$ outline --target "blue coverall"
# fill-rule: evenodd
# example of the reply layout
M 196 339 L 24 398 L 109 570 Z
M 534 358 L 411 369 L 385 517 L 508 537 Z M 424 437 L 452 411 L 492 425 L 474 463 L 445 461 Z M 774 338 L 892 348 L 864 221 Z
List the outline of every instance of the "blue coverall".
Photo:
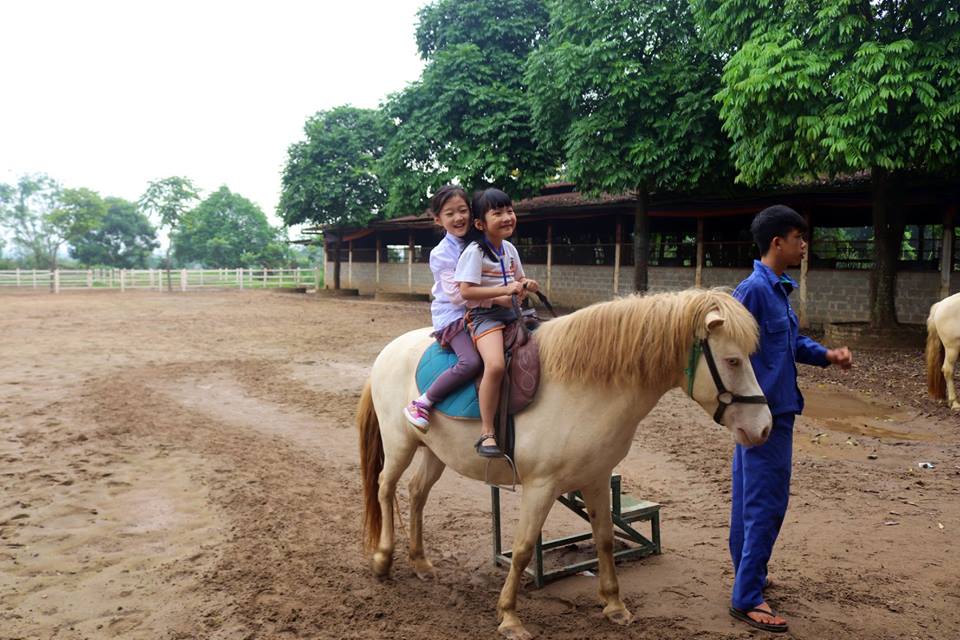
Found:
M 751 357 L 752 365 L 773 417 L 773 426 L 768 440 L 762 445 L 749 448 L 737 445 L 734 452 L 732 474 L 732 506 L 729 545 L 735 573 L 732 607 L 747 611 L 765 601 L 762 592 L 767 572 L 767 564 L 787 510 L 792 460 L 792 438 L 795 415 L 803 411 L 803 399 L 798 387 L 796 362 L 827 367 L 826 348 L 809 338 L 799 334 L 799 322 L 789 303 L 789 295 L 798 284 L 787 275 L 777 276 L 772 269 L 755 259 L 753 273 L 739 284 L 733 294 L 753 315 L 758 323 L 760 338 L 758 351 Z

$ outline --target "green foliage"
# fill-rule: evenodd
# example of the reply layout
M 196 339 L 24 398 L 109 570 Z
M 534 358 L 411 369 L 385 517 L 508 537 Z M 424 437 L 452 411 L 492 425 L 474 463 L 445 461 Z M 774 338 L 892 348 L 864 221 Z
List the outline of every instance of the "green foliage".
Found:
M 193 207 L 200 196 L 200 191 L 187 177 L 173 176 L 163 179 L 150 182 L 146 190 L 139 200 L 138 204 L 142 211 L 157 216 L 160 226 L 173 230 L 178 224 L 182 216 Z
M 0 185 L 0 219 L 11 234 L 14 247 L 23 258 L 26 267 L 49 269 L 53 261 L 53 249 L 49 242 L 51 232 L 47 219 L 57 205 L 61 189 L 56 182 L 44 174 L 22 175 L 15 185 Z
M 717 107 L 712 98 L 719 89 L 720 62 L 702 46 L 686 0 L 661 0 L 641 3 L 630 0 L 554 0 L 548 3 L 550 11 L 549 36 L 530 57 L 525 71 L 536 130 L 544 146 L 564 153 L 567 176 L 586 192 L 602 192 L 684 190 L 721 182 L 731 174 L 727 153 L 727 141 L 721 133 Z
M 74 240 L 70 255 L 86 265 L 110 266 L 117 268 L 146 268 L 151 254 L 159 245 L 156 239 L 156 230 L 147 217 L 139 211 L 136 204 L 120 198 L 108 197 L 105 201 L 106 211 L 100 225 Z
M 694 0 L 699 18 L 713 42 L 731 54 L 723 75 L 723 88 L 718 94 L 725 131 L 731 136 L 739 179 L 751 185 L 779 179 L 867 170 L 935 172 L 956 167 L 960 141 L 960 17 L 956 0 L 877 2 L 834 0 L 817 3 L 783 0 L 773 5 L 759 0 Z
M 318 267 L 322 270 L 324 265 L 323 245 L 311 244 L 308 245 L 294 245 L 290 247 L 290 254 L 289 263 L 291 267 L 311 268 Z
M 282 180 L 282 189 L 278 212 L 286 225 L 310 223 L 339 227 L 363 225 L 379 212 L 386 198 L 375 171 L 377 163 L 382 156 L 389 129 L 389 122 L 380 111 L 341 106 L 331 110 L 319 112 L 309 119 L 304 128 L 306 139 L 290 146 Z
M 60 243 L 68 242 L 72 243 L 100 225 L 107 211 L 104 201 L 97 192 L 85 188 L 73 188 L 63 190 L 60 196 L 58 204 L 50 213 L 47 218 L 48 223 L 54 238 L 59 239 Z
M 63 189 L 54 181 L 44 174 L 21 176 L 16 185 L 0 185 L 0 219 L 12 232 L 14 244 L 25 259 L 25 265 L 36 268 L 57 269 L 58 252 L 64 244 L 73 242 L 99 224 L 105 213 L 105 205 L 98 194 L 88 189 Z
M 223 186 L 193 209 L 180 216 L 180 223 L 170 237 L 174 254 L 180 263 L 198 263 L 211 268 L 250 266 L 270 267 L 283 265 L 287 258 L 287 248 L 282 242 L 279 231 L 271 227 L 265 215 L 254 203 Z
M 389 197 L 384 210 L 390 217 L 422 212 L 429 194 L 442 185 L 453 181 L 471 189 L 493 184 L 518 197 L 532 193 L 557 173 L 558 158 L 535 141 L 525 96 L 527 89 L 521 69 L 531 50 L 545 35 L 548 17 L 542 0 L 438 0 L 420 10 L 416 35 L 418 48 L 426 63 L 421 79 L 389 98 L 382 109 L 398 125 L 379 170 Z

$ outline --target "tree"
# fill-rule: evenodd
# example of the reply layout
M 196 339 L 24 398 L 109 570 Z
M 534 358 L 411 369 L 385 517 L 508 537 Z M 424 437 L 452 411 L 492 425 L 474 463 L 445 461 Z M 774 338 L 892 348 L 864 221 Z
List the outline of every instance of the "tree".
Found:
M 200 192 L 188 178 L 176 176 L 172 176 L 161 180 L 150 182 L 147 189 L 141 197 L 138 204 L 143 211 L 156 215 L 161 227 L 166 227 L 171 237 L 176 229 L 184 213 L 191 209 L 194 204 L 199 198 Z M 171 252 L 171 243 L 168 243 L 165 255 L 165 266 L 167 274 L 168 291 L 172 291 L 171 268 L 170 258 Z
M 156 230 L 147 217 L 139 211 L 135 203 L 120 198 L 108 197 L 105 201 L 106 211 L 101 224 L 75 240 L 70 255 L 85 265 L 100 265 L 126 269 L 146 267 L 148 258 L 159 245 L 156 239 Z
M 365 224 L 380 212 L 385 200 L 385 194 L 376 171 L 389 133 L 390 123 L 381 111 L 343 106 L 319 112 L 307 120 L 304 129 L 306 139 L 289 146 L 288 159 L 282 177 L 282 189 L 278 212 L 287 226 L 305 223 L 325 225 L 336 240 L 334 263 L 334 286 L 340 289 L 340 248 L 343 229 Z
M 98 193 L 85 188 L 63 189 L 58 204 L 47 217 L 47 226 L 49 230 L 48 243 L 51 249 L 51 270 L 56 268 L 57 257 L 60 247 L 66 243 L 72 244 L 100 225 L 106 213 L 106 205 Z
M 104 202 L 97 193 L 88 189 L 63 189 L 45 174 L 22 175 L 15 186 L 5 185 L 0 186 L 0 212 L 5 223 L 12 231 L 14 243 L 35 267 L 56 270 L 59 251 L 65 244 L 73 242 L 99 224 L 105 212 Z
M 610 0 L 600 3 L 581 0 L 554 0 L 548 3 L 550 13 L 549 36 L 528 59 L 525 73 L 534 122 L 542 143 L 564 154 L 567 175 L 585 193 L 637 193 L 634 230 L 635 290 L 647 290 L 648 232 L 648 203 L 651 192 L 693 190 L 733 179 L 727 149 L 713 96 L 719 89 L 720 62 L 701 43 L 687 0 L 660 0 L 645 2 Z
M 785 1 L 771 3 L 758 0 L 695 0 L 698 16 L 712 42 L 730 56 L 723 75 L 723 87 L 719 94 L 724 129 L 730 136 L 739 180 L 749 184 L 870 170 L 872 177 L 874 230 L 874 262 L 870 290 L 872 325 L 896 324 L 894 300 L 897 262 L 904 229 L 902 188 L 911 173 L 934 173 L 956 167 L 960 136 L 960 15 L 955 0 L 858 2 L 834 0 L 816 3 Z
M 31 265 L 38 268 L 50 268 L 53 261 L 52 249 L 48 241 L 50 234 L 48 218 L 56 206 L 62 189 L 54 180 L 43 174 L 22 175 L 15 185 L 0 185 L 0 210 L 4 224 L 11 231 L 13 243 L 24 257 L 28 258 Z
M 207 267 L 217 268 L 258 265 L 266 267 L 282 265 L 286 257 L 286 248 L 280 240 L 279 231 L 271 227 L 263 211 L 249 200 L 238 194 L 232 193 L 226 186 L 222 187 L 205 199 L 194 209 L 182 215 L 178 226 L 171 236 L 173 251 L 179 263 L 198 262 Z
M 445 183 L 456 182 L 470 189 L 494 184 L 517 197 L 532 193 L 557 174 L 558 158 L 535 141 L 525 98 L 526 87 L 521 69 L 531 50 L 545 34 L 548 17 L 542 0 L 438 0 L 420 9 L 416 36 L 419 53 L 426 62 L 421 78 L 387 100 L 383 109 L 398 124 L 380 169 L 389 198 L 384 209 L 388 217 L 422 212 L 429 194 Z

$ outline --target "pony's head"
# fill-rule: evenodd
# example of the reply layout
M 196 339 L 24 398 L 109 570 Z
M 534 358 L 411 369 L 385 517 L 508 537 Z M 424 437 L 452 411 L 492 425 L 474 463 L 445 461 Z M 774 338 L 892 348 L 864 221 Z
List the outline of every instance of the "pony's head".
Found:
M 757 346 L 757 328 L 754 319 L 735 299 L 736 305 L 724 305 L 725 309 L 710 309 L 703 317 L 701 326 L 691 344 L 687 367 L 683 371 L 682 386 L 687 394 L 709 413 L 716 422 L 728 428 L 739 445 L 750 446 L 763 444 L 769 435 L 772 419 L 766 400 L 759 385 L 749 357 Z
M 772 419 L 767 405 L 758 399 L 763 397 L 749 358 L 758 345 L 758 329 L 752 314 L 727 292 L 720 290 L 689 289 L 685 291 L 643 296 L 634 295 L 591 306 L 543 325 L 537 332 L 544 371 L 557 379 L 586 382 L 632 389 L 666 390 L 679 386 L 719 422 L 728 428 L 737 442 L 748 446 L 762 444 L 769 434 Z M 710 370 L 709 359 L 715 361 L 716 377 Z

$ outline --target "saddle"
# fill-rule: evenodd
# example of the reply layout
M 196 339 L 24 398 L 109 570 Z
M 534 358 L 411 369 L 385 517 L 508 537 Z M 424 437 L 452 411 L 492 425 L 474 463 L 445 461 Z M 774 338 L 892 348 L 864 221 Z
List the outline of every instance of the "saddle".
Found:
M 539 351 L 533 331 L 540 323 L 533 309 L 520 311 L 518 307 L 518 319 L 505 328 L 503 338 L 504 343 L 505 371 L 501 385 L 499 408 L 495 421 L 496 439 L 502 451 L 513 461 L 514 455 L 515 433 L 513 416 L 528 406 L 533 400 L 539 385 L 540 373 Z
M 524 331 L 515 323 L 504 329 L 505 348 L 509 349 L 508 368 L 503 380 L 509 380 L 506 406 L 509 414 L 519 413 L 533 401 L 539 384 L 539 355 L 535 337 L 526 326 L 532 320 L 527 316 Z M 442 348 L 437 342 L 433 342 L 422 355 L 417 367 L 415 377 L 418 390 L 423 393 L 436 378 L 456 363 L 456 355 L 450 350 Z M 476 421 L 480 416 L 476 385 L 479 379 L 463 385 L 435 406 L 436 410 L 450 417 Z
M 540 376 L 540 362 L 535 330 L 540 323 L 534 309 L 521 310 L 517 304 L 518 319 L 504 328 L 505 373 L 502 380 L 499 407 L 495 422 L 496 439 L 502 451 L 512 460 L 515 440 L 513 416 L 522 411 L 533 402 L 539 386 Z M 450 351 L 442 348 L 435 341 L 422 356 L 415 373 L 417 386 L 422 394 L 439 375 L 455 364 L 456 356 Z M 480 418 L 476 384 L 468 383 L 434 407 L 450 417 L 475 420 Z M 556 315 L 546 298 L 538 292 L 538 297 L 552 315 Z

